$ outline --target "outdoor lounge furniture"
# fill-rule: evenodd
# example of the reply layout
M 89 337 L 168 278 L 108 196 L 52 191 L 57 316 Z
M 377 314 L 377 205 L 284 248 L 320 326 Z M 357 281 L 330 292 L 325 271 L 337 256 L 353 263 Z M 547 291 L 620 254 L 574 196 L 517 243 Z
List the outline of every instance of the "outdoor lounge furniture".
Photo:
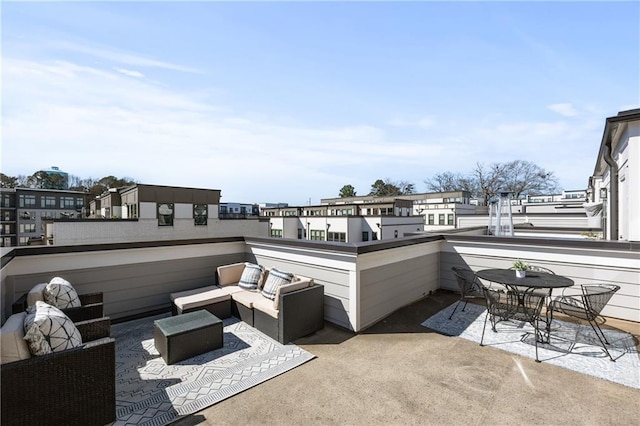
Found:
M 457 282 L 460 293 L 460 298 L 449 318 L 450 320 L 456 311 L 460 303 L 464 301 L 462 312 L 465 309 L 469 299 L 482 297 L 482 286 L 477 280 L 474 272 L 469 269 L 460 267 L 452 267 L 452 270 Z
M 615 361 L 606 346 L 609 343 L 598 323 L 598 317 L 611 298 L 621 287 L 617 285 L 591 284 L 587 285 L 581 285 L 581 290 L 582 294 L 577 296 L 563 295 L 555 299 L 551 304 L 552 310 L 580 320 L 586 320 L 591 326 L 594 332 L 598 338 L 604 350 L 611 360 Z
M 80 300 L 81 306 L 62 309 L 63 312 L 74 322 L 89 320 L 103 317 L 104 313 L 103 304 L 103 292 L 97 292 L 95 293 L 81 294 L 77 295 Z M 26 311 L 28 307 L 33 306 L 37 300 L 44 301 L 43 291 L 48 283 L 41 283 L 35 285 L 29 292 L 24 294 L 12 304 L 12 314 Z
M 274 288 L 272 299 L 265 296 L 265 286 L 270 280 L 269 275 L 273 273 L 272 279 L 276 279 L 278 275 L 287 274 L 274 268 L 264 268 L 261 274 L 256 275 L 256 288 L 251 290 L 240 286 L 246 268 L 255 268 L 259 266 L 246 262 L 221 266 L 217 268 L 218 285 L 205 287 L 171 294 L 173 314 L 180 314 L 201 309 L 207 310 L 220 318 L 235 316 L 281 343 L 287 343 L 300 337 L 314 333 L 324 327 L 324 286 L 317 284 L 310 278 L 292 274 L 292 280 Z
M 115 341 L 110 336 L 110 318 L 102 318 L 74 323 L 82 337 L 82 344 L 74 348 L 39 356 L 31 356 L 25 342 L 24 347 L 18 350 L 22 359 L 15 360 L 16 352 L 11 353 L 11 358 L 6 354 L 19 345 L 22 326 L 26 313 L 22 312 L 10 316 L 2 327 L 2 364 L 0 368 L 1 409 L 0 422 L 3 426 L 14 425 L 102 425 L 115 421 Z M 16 343 L 12 349 L 11 341 Z
M 157 350 L 168 365 L 173 364 L 188 358 L 223 347 L 223 325 L 221 320 L 206 310 L 200 310 L 154 321 L 154 343 Z

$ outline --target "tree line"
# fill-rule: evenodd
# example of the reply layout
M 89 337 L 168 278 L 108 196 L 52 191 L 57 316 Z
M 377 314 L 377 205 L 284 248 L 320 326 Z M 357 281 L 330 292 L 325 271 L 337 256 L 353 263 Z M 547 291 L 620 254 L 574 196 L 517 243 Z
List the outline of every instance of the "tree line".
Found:
M 110 189 L 115 188 L 129 186 L 138 183 L 133 178 L 127 177 L 119 178 L 110 175 L 99 179 L 89 178 L 84 179 L 77 176 L 71 175 L 65 176 L 40 170 L 28 176 L 24 175 L 20 175 L 13 177 L 0 172 L 0 187 L 5 188 L 22 188 L 45 189 L 66 190 L 77 191 L 85 193 L 90 200 Z
M 529 195 L 539 195 L 559 192 L 559 185 L 558 180 L 554 173 L 545 170 L 534 163 L 521 160 L 509 161 L 511 162 L 486 164 L 480 162 L 476 163 L 475 168 L 466 174 L 450 172 L 437 173 L 424 181 L 428 192 L 468 191 L 472 197 L 480 200 L 485 204 L 496 197 L 500 192 L 507 191 L 512 193 L 514 198 L 523 198 Z M 402 181 L 397 182 L 387 179 L 378 179 L 372 185 L 368 195 L 377 196 L 401 196 L 415 193 L 415 187 L 413 183 Z M 356 196 L 356 189 L 348 183 L 340 189 L 339 196 L 343 198 Z

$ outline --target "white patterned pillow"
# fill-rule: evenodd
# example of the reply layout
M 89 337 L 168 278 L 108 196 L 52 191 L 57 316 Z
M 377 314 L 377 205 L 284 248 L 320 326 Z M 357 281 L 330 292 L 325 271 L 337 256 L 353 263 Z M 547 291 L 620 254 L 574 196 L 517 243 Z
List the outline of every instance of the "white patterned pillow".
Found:
M 242 275 L 238 284 L 239 287 L 248 290 L 257 290 L 259 285 L 262 280 L 264 272 L 264 268 L 260 265 L 249 263 L 245 263 L 245 266 Z
M 53 277 L 43 290 L 44 301 L 50 305 L 54 306 L 60 309 L 64 309 L 81 306 L 81 303 L 77 293 L 71 284 L 66 280 L 60 277 Z
M 265 297 L 274 301 L 277 289 L 281 286 L 291 283 L 294 277 L 294 274 L 287 272 L 281 271 L 276 268 L 272 268 L 269 273 L 261 293 Z
M 24 322 L 25 339 L 32 355 L 44 355 L 53 352 L 57 352 L 76 347 L 82 345 L 82 338 L 80 333 L 72 321 L 61 311 L 57 308 L 41 301 L 37 301 L 36 304 L 28 309 Z

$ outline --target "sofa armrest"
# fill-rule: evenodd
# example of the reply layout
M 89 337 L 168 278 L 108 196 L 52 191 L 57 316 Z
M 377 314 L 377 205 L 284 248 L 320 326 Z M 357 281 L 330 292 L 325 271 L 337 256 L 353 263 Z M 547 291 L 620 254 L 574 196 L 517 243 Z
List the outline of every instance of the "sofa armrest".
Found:
M 27 294 L 29 293 L 24 293 L 21 297 L 16 300 L 12 305 L 12 314 L 20 313 L 26 311 L 27 307 Z
M 278 316 L 279 338 L 280 343 L 288 343 L 300 337 L 316 332 L 324 327 L 324 286 L 314 283 L 312 286 L 289 292 L 280 295 L 280 307 Z
M 92 424 L 101 425 L 115 421 L 115 340 L 110 337 L 87 343 L 75 348 L 5 364 L 0 367 L 1 416 L 0 421 L 3 425 L 26 424 Z
M 237 284 L 239 282 L 245 267 L 245 263 L 236 263 L 234 264 L 224 265 L 217 268 L 218 285 L 221 286 Z
M 62 312 L 66 315 L 74 322 L 84 321 L 98 318 L 102 318 L 104 314 L 103 303 L 93 303 L 91 304 L 83 305 L 78 307 L 63 309 L 62 308 Z
M 306 288 L 312 286 L 314 283 L 313 279 L 309 278 L 301 280 L 292 282 L 292 283 L 280 286 L 276 291 L 274 302 L 273 306 L 275 310 L 279 310 L 280 304 L 280 296 L 288 293 Z
M 110 329 L 111 325 L 109 317 L 102 317 L 104 318 L 93 319 L 85 321 L 76 322 L 75 325 L 82 337 L 82 342 L 85 343 L 110 336 Z
M 99 303 L 103 303 L 103 293 L 101 292 L 96 292 L 94 293 L 80 294 L 78 296 L 82 305 L 86 305 Z

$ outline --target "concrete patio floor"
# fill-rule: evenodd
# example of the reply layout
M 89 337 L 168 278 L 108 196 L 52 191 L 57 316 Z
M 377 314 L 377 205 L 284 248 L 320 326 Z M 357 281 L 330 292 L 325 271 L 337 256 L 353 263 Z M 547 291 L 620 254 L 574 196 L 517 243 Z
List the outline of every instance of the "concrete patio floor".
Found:
M 457 300 L 457 294 L 440 291 L 398 311 L 358 335 L 327 323 L 323 331 L 296 341 L 297 345 L 315 354 L 317 358 L 288 372 L 179 421 L 173 424 L 182 426 L 193 425 L 326 425 L 408 424 L 419 425 L 494 425 L 519 424 L 572 425 L 639 424 L 640 390 L 624 386 L 488 347 L 460 338 L 440 335 L 419 325 L 427 318 Z M 632 333 L 637 337 L 640 333 L 640 324 L 610 320 L 608 324 Z

